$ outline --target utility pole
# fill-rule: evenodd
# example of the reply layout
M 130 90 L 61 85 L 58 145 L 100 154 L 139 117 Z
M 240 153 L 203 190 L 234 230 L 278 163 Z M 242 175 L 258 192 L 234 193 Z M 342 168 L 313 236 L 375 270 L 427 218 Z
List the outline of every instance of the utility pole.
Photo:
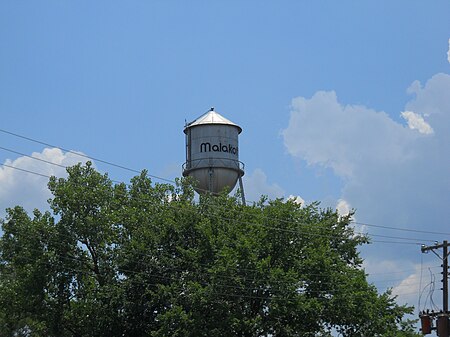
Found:
M 448 248 L 450 245 L 445 239 L 441 245 L 437 243 L 432 246 L 428 246 L 422 245 L 421 250 L 423 254 L 430 251 L 434 253 L 438 258 L 442 260 L 442 266 L 443 270 L 442 273 L 443 277 L 442 281 L 443 285 L 442 289 L 443 293 L 443 310 L 439 312 L 432 311 L 431 314 L 428 310 L 419 314 L 421 320 L 422 326 L 422 334 L 427 334 L 431 333 L 431 330 L 436 330 L 439 337 L 449 337 L 449 321 L 448 298 Z M 436 317 L 437 319 L 437 326 L 433 328 L 432 323 Z M 442 256 L 437 253 L 436 250 L 440 250 L 438 249 L 442 249 Z
M 448 314 L 448 245 L 447 241 L 444 241 L 442 246 L 443 250 L 443 302 L 443 309 L 444 313 Z

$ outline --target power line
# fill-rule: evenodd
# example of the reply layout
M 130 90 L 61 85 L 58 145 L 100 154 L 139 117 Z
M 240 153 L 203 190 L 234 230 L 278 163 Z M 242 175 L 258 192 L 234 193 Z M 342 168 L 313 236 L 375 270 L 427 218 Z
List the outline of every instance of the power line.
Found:
M 424 241 L 434 242 L 434 240 L 418 239 L 413 238 L 393 237 L 382 235 L 373 234 L 367 233 L 355 232 L 355 233 L 363 236 L 370 235 L 403 240 L 415 241 L 422 240 L 418 242 L 408 242 L 380 240 L 371 240 L 371 242 L 383 243 L 388 244 L 401 244 L 418 245 L 422 245 Z M 330 238 L 334 236 L 330 234 L 323 234 L 315 233 L 303 232 L 297 229 L 289 229 L 272 226 L 264 225 L 266 224 L 252 223 L 244 222 L 244 224 L 260 226 L 270 229 L 285 232 L 307 235 L 308 236 L 316 236 Z M 38 175 L 43 177 L 50 178 L 50 176 L 24 169 L 5 164 L 0 164 L 0 165 L 15 169 L 32 174 Z M 235 221 L 235 219 L 222 216 L 218 215 L 213 216 L 217 217 L 222 220 Z M 277 221 L 288 223 L 290 223 L 289 221 L 281 219 L 271 218 Z M 302 223 L 295 221 L 290 221 L 297 224 L 302 225 Z M 318 228 L 326 228 L 322 226 L 318 226 Z M 147 200 L 143 200 L 147 202 Z
M 46 146 L 57 148 L 66 152 L 99 162 L 118 168 L 139 174 L 141 173 L 141 171 L 117 164 L 104 160 L 73 151 L 65 148 L 41 141 L 12 132 L 0 128 L 0 132 L 1 132 L 20 138 L 36 143 Z M 172 180 L 160 177 L 155 175 L 147 174 L 150 177 L 160 180 L 172 183 L 176 183 Z
M 424 241 L 433 242 L 436 240 L 431 240 L 420 238 L 409 238 L 394 236 L 382 235 L 378 234 L 374 234 L 362 232 L 357 232 L 355 231 L 354 233 L 362 235 L 369 235 L 375 237 L 388 238 L 404 240 L 411 241 Z
M 70 153 L 89 159 L 132 172 L 140 174 L 141 171 L 121 165 L 110 162 L 105 160 L 90 156 L 70 150 L 58 146 L 16 133 L 2 129 L 0 129 L 0 132 L 46 146 L 57 148 Z M 450 233 L 427 231 L 379 225 L 375 225 L 356 221 L 351 221 L 351 223 L 371 227 L 410 232 L 429 234 L 444 235 L 450 236 Z M 376 234 L 369 234 L 374 237 L 383 237 L 404 240 L 423 242 L 422 241 L 434 242 L 436 240 L 429 240 L 399 237 L 387 236 Z M 14 150 L 8 149 L 0 146 L 1 149 L 25 156 L 34 159 L 42 161 L 54 165 L 59 165 L 54 163 L 27 155 Z M 149 177 L 173 184 L 177 184 L 175 181 L 146 173 Z M 378 240 L 379 243 L 397 243 L 393 241 Z M 28 170 L 18 168 L 19 170 L 30 173 Z M 364 235 L 369 233 L 355 232 L 358 234 Z M 286 221 L 282 219 L 274 219 L 278 221 Z M 35 173 L 39 175 L 46 176 L 39 173 Z M 398 242 L 401 244 L 407 244 L 405 243 Z M 418 242 L 413 244 L 419 244 Z
M 396 241 L 378 240 L 372 240 L 369 244 L 372 242 L 388 244 L 395 244 L 412 245 L 420 246 L 423 244 L 419 242 L 404 242 Z M 429 241 L 428 239 L 427 241 Z
M 109 165 L 118 168 L 139 174 L 141 173 L 141 171 L 118 164 L 113 163 L 109 161 L 94 157 L 90 156 L 58 146 L 45 142 L 29 137 L 25 136 L 9 131 L 0 128 L 0 132 L 1 132 L 23 139 L 42 145 L 51 147 L 56 148 L 69 153 L 88 159 Z M 172 184 L 176 184 L 176 181 L 169 179 L 150 174 L 147 172 L 146 176 L 156 179 Z M 27 155 L 26 156 L 33 159 L 36 157 L 31 157 Z M 207 190 L 199 189 L 200 190 L 207 192 Z M 9 149 L 4 148 L 5 150 L 10 151 Z
M 50 178 L 50 176 L 35 172 L 33 172 L 33 171 L 21 168 L 12 166 L 7 164 L 1 164 L 2 166 L 7 167 L 9 168 L 18 170 L 24 172 L 36 175 L 47 178 Z
M 245 272 L 250 274 L 250 277 L 243 277 L 244 280 L 247 279 L 251 281 L 270 282 L 272 284 L 277 284 L 290 283 L 289 281 L 260 279 L 251 276 L 254 273 L 265 273 L 271 270 L 273 268 L 264 269 L 260 270 L 251 268 L 235 267 L 227 267 L 237 272 Z M 136 255 L 140 257 L 137 261 L 137 264 L 146 267 L 159 267 L 157 265 L 146 262 L 145 258 L 154 259 L 154 255 L 139 251 L 131 251 L 131 255 Z M 48 248 L 47 244 L 51 244 L 52 247 L 65 247 L 60 241 L 56 241 L 52 237 L 51 241 L 43 242 L 44 246 Z M 169 266 L 163 266 L 167 270 L 171 270 L 185 273 L 186 269 Z M 307 278 L 316 277 L 323 277 L 323 274 L 317 273 L 306 273 L 302 275 Z M 216 278 L 220 280 L 229 279 L 233 280 L 236 277 L 232 276 L 221 275 Z M 48 250 L 41 250 L 34 248 L 29 248 L 28 246 L 27 250 L 38 252 L 48 252 Z M 211 267 L 211 263 L 205 263 L 195 262 L 201 266 L 207 268 Z M 337 281 L 321 281 L 321 285 L 328 284 L 335 284 Z M 376 283 L 396 281 L 397 280 L 383 280 L 378 282 Z M 319 291 L 311 291 L 314 292 L 329 292 L 332 290 L 321 290 Z M 353 271 L 364 272 L 364 269 L 354 269 Z M 72 236 L 64 235 L 65 238 L 72 239 Z M 70 256 L 61 256 L 64 258 L 74 258 Z M 311 281 L 309 278 L 302 281 Z M 218 262 L 215 260 L 210 262 L 213 263 Z M 90 254 L 88 250 L 83 251 Z M 81 262 L 85 262 L 84 260 L 80 260 Z M 188 271 L 192 273 L 196 271 Z
M 60 164 L 59 164 L 46 160 L 28 155 L 24 153 L 19 152 L 11 149 L 0 146 L 0 149 L 26 157 L 31 159 L 39 161 L 66 169 L 68 167 Z
M 412 271 L 416 271 L 416 269 L 408 269 L 399 271 L 391 272 L 393 271 L 387 272 L 382 272 L 374 273 L 370 273 L 370 275 L 378 275 L 389 274 L 393 274 L 404 273 Z M 431 268 L 440 268 L 440 266 L 431 266 L 433 267 L 428 267 Z
M 261 270 L 240 268 L 241 271 L 245 270 L 249 271 L 262 272 L 260 271 Z M 315 233 L 310 233 L 314 236 L 319 236 L 330 237 L 330 235 L 322 235 Z M 295 233 L 305 234 L 304 232 L 298 231 L 289 231 Z M 279 230 L 280 228 L 269 227 L 269 229 L 277 229 Z M 26 172 L 30 173 L 34 173 L 31 171 L 26 170 Z M 166 205 L 172 208 L 173 208 L 173 206 L 169 204 Z M 218 216 L 216 216 L 223 220 L 225 218 Z M 260 225 L 258 224 L 250 223 L 248 224 L 255 225 Z M 313 276 L 315 275 L 309 274 L 309 276 Z M 322 276 L 318 274 L 314 276 Z M 142 256 L 147 256 L 143 254 L 142 254 Z M 11 168 L 18 169 L 14 167 L 13 167 Z M 230 220 L 230 218 L 226 219 L 229 220 Z M 148 202 L 147 199 L 146 201 Z M 267 227 L 266 225 L 265 227 Z M 390 243 L 392 243 L 391 241 Z
M 381 283 L 396 282 L 403 281 L 407 278 L 416 274 L 411 274 L 413 275 L 410 275 L 405 278 L 406 277 L 401 278 L 389 279 L 383 279 L 377 280 L 375 281 L 371 279 L 373 281 L 377 283 Z M 437 275 L 440 273 L 436 273 L 433 275 Z M 413 283 L 416 284 L 416 282 Z M 369 275 L 370 277 L 370 274 Z
M 56 163 L 43 159 L 31 156 L 24 153 L 0 146 L 0 149 L 13 153 L 35 160 L 51 165 L 62 168 L 66 169 L 70 167 L 63 165 Z M 34 172 L 30 170 L 27 170 L 15 167 L 5 164 L 0 164 L 0 165 L 5 166 L 11 168 L 16 168 L 19 170 L 29 173 L 43 176 L 48 178 L 52 177 L 50 176 Z M 111 180 L 111 181 L 119 184 L 123 182 L 116 180 Z
M 450 233 L 443 232 L 439 232 L 424 230 L 418 230 L 405 228 L 397 227 L 385 226 L 381 225 L 377 225 L 360 222 L 355 221 L 351 221 L 351 223 L 352 223 L 365 226 L 372 227 L 387 229 L 394 230 L 410 232 L 421 233 L 426 234 L 430 234 L 443 235 L 450 236 Z

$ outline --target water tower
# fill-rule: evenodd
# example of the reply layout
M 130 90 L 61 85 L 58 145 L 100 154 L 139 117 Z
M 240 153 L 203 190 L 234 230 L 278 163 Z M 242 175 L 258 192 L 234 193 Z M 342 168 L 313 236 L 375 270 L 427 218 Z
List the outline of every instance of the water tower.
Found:
M 242 179 L 244 172 L 244 165 L 239 160 L 238 136 L 242 131 L 241 127 L 222 116 L 211 108 L 210 110 L 192 122 L 185 125 L 184 132 L 186 136 L 186 161 L 183 166 L 183 176 L 188 176 L 193 178 L 196 182 L 195 190 L 200 194 L 210 193 L 214 195 L 220 193 L 226 186 L 231 191 L 239 180 L 243 201 L 245 203 Z

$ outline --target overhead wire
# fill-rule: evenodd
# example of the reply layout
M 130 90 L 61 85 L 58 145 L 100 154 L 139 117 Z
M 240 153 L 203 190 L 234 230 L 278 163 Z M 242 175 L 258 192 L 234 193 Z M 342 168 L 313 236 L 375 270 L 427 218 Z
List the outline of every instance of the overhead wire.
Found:
M 115 167 L 136 173 L 141 173 L 141 171 L 133 169 L 104 160 L 86 155 L 47 143 L 4 130 L 0 129 L 0 131 L 5 133 L 31 141 L 47 146 L 58 148 L 64 151 L 89 159 Z M 391 244 L 405 244 L 420 245 L 423 241 L 433 242 L 436 240 L 431 240 L 393 236 L 369 233 L 357 232 L 355 230 L 355 234 L 363 235 L 367 235 L 371 237 L 389 238 L 410 241 L 419 241 L 417 242 L 404 242 L 388 240 L 373 240 L 371 242 Z M 428 231 L 389 226 L 377 225 L 356 221 L 350 221 L 350 223 L 369 227 L 400 231 L 426 234 L 445 235 L 450 235 L 450 233 L 432 231 Z M 0 147 L 0 149 L 49 164 L 64 168 L 68 168 L 66 166 L 55 163 L 39 158 L 33 157 L 23 153 L 3 147 Z M 50 176 L 18 167 L 6 164 L 2 164 L 2 166 L 18 170 L 27 173 L 47 178 L 50 178 Z M 175 181 L 147 173 L 148 176 L 155 179 L 174 184 Z M 429 292 L 430 301 L 435 305 L 432 297 L 434 289 L 434 280 L 432 281 L 433 289 Z M 421 273 L 420 286 L 421 288 L 422 275 Z M 120 183 L 121 182 L 112 180 L 111 181 Z M 419 297 L 419 307 L 420 305 L 420 296 Z
M 268 272 L 273 268 L 257 270 L 259 269 L 238 267 L 234 268 L 231 267 L 231 269 L 235 269 L 238 273 L 243 272 L 250 273 L 248 277 L 244 277 L 244 281 L 246 279 L 253 281 L 269 281 L 267 280 L 262 280 L 258 278 L 252 277 L 252 273 L 258 273 L 259 276 L 262 273 Z M 137 252 L 139 258 L 136 260 L 138 264 L 144 267 L 155 267 L 155 265 L 147 262 L 143 259 L 148 258 L 153 259 L 155 255 L 142 252 Z M 309 278 L 319 277 L 323 277 L 323 274 L 313 273 L 306 273 L 304 276 L 308 278 L 304 281 L 314 282 Z M 171 266 L 164 266 L 165 270 L 170 270 L 174 271 L 183 272 L 187 270 Z M 270 280 L 270 284 L 280 284 L 289 283 L 289 281 L 274 280 Z M 207 268 L 211 268 L 211 265 L 207 263 L 203 263 L 195 262 L 200 266 Z M 234 279 L 235 276 L 230 276 L 222 275 L 217 279 Z M 58 241 L 53 241 L 50 245 L 55 246 L 62 245 L 62 243 Z M 334 284 L 337 283 L 333 281 L 326 282 L 322 280 L 320 283 L 323 285 L 326 284 Z M 320 292 L 328 292 L 332 290 L 321 290 Z M 385 282 L 391 282 L 397 280 L 385 280 Z M 90 250 L 85 250 L 86 253 L 90 254 Z M 40 250 L 35 249 L 34 251 L 39 252 L 43 252 Z M 45 245 L 47 246 L 50 242 L 46 242 Z M 67 238 L 72 239 L 70 236 L 66 236 Z M 230 270 L 230 266 L 227 266 L 228 270 Z M 362 269 L 357 269 L 358 271 L 362 271 Z M 131 252 L 132 254 L 137 253 L 135 252 Z M 376 283 L 382 282 L 381 280 Z M 69 256 L 64 258 L 70 258 Z
M 428 271 L 430 271 L 430 275 L 432 280 L 432 286 L 429 293 L 430 301 L 431 305 L 433 306 L 435 310 L 439 310 L 438 306 L 435 303 L 433 297 L 434 292 L 435 288 L 435 279 L 436 279 L 434 274 L 432 272 L 431 274 L 431 270 Z
M 0 132 L 43 145 L 61 149 L 62 150 L 82 157 L 100 162 L 118 168 L 130 171 L 136 173 L 141 173 L 140 171 L 121 165 L 117 164 L 101 159 L 93 157 L 74 151 L 29 137 L 21 135 L 17 133 L 2 129 L 0 129 Z M 352 223 L 372 227 L 377 227 L 387 229 L 398 230 L 412 232 L 434 234 L 448 234 L 450 237 L 450 233 L 424 231 L 409 229 L 392 227 L 388 226 L 374 225 L 362 222 L 350 221 Z M 389 238 L 410 241 L 419 241 L 411 244 L 417 245 L 422 243 L 425 241 L 430 242 L 434 242 L 435 240 L 408 238 L 361 232 L 355 232 L 355 234 L 364 235 L 368 235 L 373 237 Z M 2 149 L 14 153 L 22 155 L 54 165 L 67 168 L 63 165 L 56 164 L 39 158 L 33 157 L 11 149 L 0 147 Z M 146 173 L 150 177 L 173 184 L 177 184 L 175 181 Z M 403 242 L 382 240 L 372 240 L 372 242 L 391 244 L 408 244 Z M 30 170 L 13 167 L 24 172 L 32 173 Z M 44 177 L 49 177 L 37 172 L 33 173 Z M 5 164 L 2 166 L 13 168 L 12 166 Z M 285 221 L 282 219 L 276 219 L 279 221 Z
M 51 162 L 52 161 L 43 160 L 43 159 L 31 156 L 25 154 L 14 150 L 3 147 L 0 146 L 0 150 L 1 149 L 17 154 L 52 165 L 64 168 L 67 168 L 67 166 Z M 355 234 L 364 235 L 369 235 L 375 237 L 380 237 L 397 239 L 413 241 L 418 241 L 420 240 L 425 241 L 434 242 L 434 240 L 428 240 L 413 238 L 408 238 L 393 236 L 388 236 L 384 235 L 367 233 L 359 232 L 355 232 Z M 29 173 L 38 175 L 44 177 L 50 178 L 50 176 L 39 173 L 33 172 L 33 171 L 11 166 L 12 165 L 2 164 L 3 166 L 20 170 L 21 171 Z M 378 240 L 379 243 L 392 243 L 392 241 L 386 241 Z M 117 182 L 119 181 L 112 180 L 110 181 Z
M 423 254 L 420 254 L 421 258 L 420 267 L 420 280 L 418 292 L 418 303 L 417 307 L 420 312 L 421 308 L 420 310 L 421 298 L 421 293 L 422 285 L 423 267 Z
M 382 272 L 370 273 L 370 275 L 376 275 L 393 274 L 404 273 L 412 271 L 414 271 L 417 269 L 409 268 L 411 269 L 407 269 L 399 271 L 394 271 L 396 272 L 391 271 L 387 272 Z M 437 266 L 432 266 L 428 268 L 440 268 L 440 266 L 436 265 Z
M 411 241 L 417 241 L 415 242 L 389 241 L 387 240 L 371 240 L 371 242 L 390 244 L 398 244 L 421 245 L 426 241 L 430 242 L 434 242 L 434 240 L 421 239 L 413 238 L 406 238 L 402 237 L 381 235 L 368 233 L 358 232 L 355 231 L 354 233 L 363 236 L 370 236 L 397 239 Z M 298 230 L 288 229 L 257 223 L 244 223 L 246 224 L 260 226 L 279 231 L 286 232 L 302 234 L 309 236 L 314 236 L 327 237 L 329 238 L 334 236 L 332 235 L 311 233 Z M 0 164 L 0 165 L 28 173 L 38 175 L 42 177 L 50 178 L 50 176 L 39 173 L 29 170 L 23 169 L 18 167 L 5 164 Z M 214 215 L 222 220 L 235 221 L 235 219 L 217 215 Z M 302 225 L 297 221 L 289 221 L 280 219 L 272 218 L 277 221 L 289 223 L 289 222 L 293 222 Z M 322 226 L 317 226 L 318 228 Z
M 261 271 L 261 270 L 245 268 L 239 267 L 239 270 L 242 271 L 258 272 L 259 274 Z M 142 254 L 139 255 L 143 258 L 144 256 L 151 257 L 150 255 L 142 253 Z M 313 274 L 309 273 L 309 276 L 321 276 L 321 274 Z M 169 267 L 169 269 L 174 269 L 173 267 Z M 388 273 L 384 273 L 382 274 L 386 274 Z M 171 206 L 170 204 L 169 206 Z
M 129 171 L 135 173 L 141 173 L 141 171 L 122 165 L 113 163 L 113 162 L 90 156 L 55 145 L 33 138 L 29 137 L 13 132 L 4 129 L 0 129 L 0 132 L 14 136 L 32 142 L 42 145 L 57 148 L 62 150 L 82 157 L 88 159 L 94 160 L 111 166 Z M 427 231 L 404 228 L 389 226 L 378 225 L 356 221 L 351 221 L 352 223 L 365 226 L 372 227 L 403 231 L 421 233 L 442 235 L 446 235 L 450 236 L 450 233 L 440 232 Z M 173 180 L 169 179 L 155 175 L 147 174 L 149 177 L 163 181 L 173 184 L 177 183 Z M 4 150 L 11 151 L 15 151 L 10 149 L 3 148 Z
M 99 162 L 108 165 L 135 173 L 140 174 L 141 171 L 117 164 L 98 158 L 90 156 L 71 150 L 58 146 L 45 142 L 29 137 L 25 136 L 9 131 L 0 128 L 0 132 L 14 136 L 23 139 L 42 145 L 60 149 L 61 150 L 81 157 Z M 165 182 L 174 183 L 174 181 L 169 179 L 150 174 L 147 174 L 148 176 Z
M 405 280 L 404 276 L 403 278 L 387 279 L 376 280 L 377 284 L 381 283 L 394 282 L 404 281 Z M 370 277 L 373 274 L 369 274 Z M 371 279 L 371 281 L 376 281 L 372 279 Z M 437 275 L 436 272 L 435 275 Z M 414 275 L 413 273 L 412 275 Z M 411 276 L 410 274 L 409 276 Z
M 66 169 L 70 167 L 68 166 L 52 162 L 51 161 L 36 157 L 28 155 L 24 153 L 0 146 L 0 149 L 6 151 L 17 154 L 35 160 L 51 165 L 62 168 Z M 30 170 L 19 168 L 16 166 L 14 166 L 6 164 L 0 164 L 0 165 L 11 168 L 20 170 L 28 173 L 43 176 L 41 177 L 51 178 L 51 176 L 35 172 Z M 123 183 L 120 181 L 111 179 L 112 182 L 117 183 Z
M 56 166 L 67 169 L 67 166 L 56 163 L 40 158 L 31 156 L 24 153 L 20 152 L 7 148 L 0 146 L 0 149 L 7 151 L 11 153 L 17 154 L 22 156 L 25 157 L 42 162 Z
M 236 268 L 237 273 L 246 272 L 250 272 L 250 276 L 244 277 L 244 281 L 247 279 L 254 282 L 262 281 L 259 278 L 252 277 L 252 273 L 256 272 L 260 275 L 265 272 L 269 272 L 271 268 L 267 269 L 267 270 L 237 267 Z M 139 259 L 136 260 L 138 264 L 144 267 L 148 266 L 155 267 L 155 265 L 143 261 L 147 257 L 152 259 L 155 256 L 142 252 L 138 252 Z M 314 282 L 313 280 L 315 276 L 319 277 L 323 277 L 323 274 L 311 273 L 304 274 L 310 282 Z M 186 269 L 182 269 L 171 266 L 164 266 L 165 269 L 175 271 L 182 272 Z M 282 284 L 289 283 L 288 281 L 274 280 L 270 280 L 270 283 L 273 284 Z M 221 276 L 216 278 L 220 280 L 229 279 L 234 279 L 234 276 L 221 275 Z M 212 266 L 209 264 L 195 262 L 199 265 L 206 268 L 210 268 Z M 377 281 L 377 284 L 385 282 L 389 282 L 396 281 L 402 279 L 396 279 L 390 280 Z M 326 281 L 328 282 L 321 281 L 321 285 L 328 284 L 335 284 L 335 281 Z M 312 291 L 313 292 L 330 292 L 333 290 L 327 289 L 328 290 Z M 396 286 L 394 285 L 391 287 L 386 288 L 386 290 Z M 216 285 L 220 285 L 224 283 L 216 283 Z M 230 268 L 229 265 L 225 267 Z M 363 269 L 357 269 L 361 271 Z M 269 281 L 269 280 L 262 280 L 265 281 Z
M 393 227 L 389 226 L 377 225 L 361 222 L 355 221 L 351 221 L 352 223 L 365 226 L 379 228 L 394 230 L 400 231 L 413 232 L 417 233 L 430 234 L 443 235 L 450 236 L 450 233 L 446 232 L 441 232 L 425 230 L 407 229 L 409 228 Z
M 141 173 L 141 171 L 121 165 L 113 163 L 113 162 L 90 156 L 55 145 L 45 142 L 13 132 L 4 129 L 0 129 L 0 132 L 33 142 L 37 143 L 41 145 L 48 146 L 60 149 L 64 151 L 89 159 L 103 163 L 111 166 L 129 171 L 135 173 Z M 352 223 L 366 226 L 373 227 L 396 230 L 413 232 L 422 233 L 444 235 L 450 235 L 450 233 L 435 232 L 427 231 L 416 230 L 403 228 L 399 228 L 388 226 L 374 225 L 372 224 L 354 221 L 351 221 Z M 170 183 L 174 184 L 177 183 L 173 180 L 154 175 L 147 173 L 149 177 Z M 7 151 L 13 152 L 17 154 L 24 155 L 31 158 L 39 160 L 40 159 L 23 154 L 7 148 L 1 148 Z M 42 161 L 50 163 L 49 161 L 41 160 Z
M 305 293 L 298 293 L 294 295 L 297 297 L 279 296 L 268 295 L 264 296 L 234 293 L 227 291 L 222 292 L 215 290 L 208 290 L 207 295 L 219 296 L 216 298 L 211 298 L 208 296 L 207 300 L 202 303 L 213 303 L 223 305 L 225 301 L 231 298 L 265 301 L 267 301 L 259 304 L 266 306 L 271 302 L 279 302 L 298 303 L 299 298 L 296 296 L 303 295 L 308 295 Z M 191 297 L 191 294 L 189 287 L 189 284 L 180 284 L 179 286 L 177 295 L 170 298 L 169 301 L 174 301 L 178 304 L 182 304 L 187 299 L 192 298 L 195 302 L 195 297 Z M 153 282 L 146 280 L 144 284 L 157 287 L 161 284 L 159 283 Z M 236 290 L 253 291 L 261 291 L 261 288 L 249 288 L 245 289 L 238 289 Z M 71 268 L 71 271 L 84 273 L 87 271 L 76 268 Z M 410 293 L 401 293 L 400 295 L 406 295 Z M 203 286 L 208 286 L 208 284 L 200 284 Z M 325 294 L 324 296 L 330 295 L 333 296 L 333 294 Z M 70 287 L 71 291 L 73 291 L 73 287 Z M 210 310 L 214 309 L 208 306 Z M 128 272 L 133 273 L 133 270 Z
M 287 231 L 293 233 L 309 234 L 315 236 L 319 236 L 317 235 L 328 237 L 330 237 L 330 235 L 323 235 L 311 233 L 307 233 L 299 231 L 282 229 L 283 228 L 270 227 L 269 228 L 278 230 Z M 31 174 L 35 174 L 41 176 L 43 176 L 49 178 L 49 176 L 41 174 L 28 170 L 22 169 L 8 165 L 4 164 L 2 165 L 8 167 L 15 169 L 26 172 Z M 415 244 L 417 243 L 399 242 L 395 242 L 395 243 L 402 244 Z M 219 219 L 226 220 L 233 220 L 235 219 L 219 217 L 221 218 Z M 393 241 L 383 241 L 386 243 L 394 243 Z M 374 240 L 375 242 L 379 242 L 378 240 Z M 261 225 L 259 224 L 253 224 L 256 225 Z M 171 206 L 170 203 L 169 206 Z
M 50 176 L 39 173 L 29 170 L 13 166 L 6 164 L 0 164 L 3 166 L 9 168 L 18 170 L 24 172 L 32 174 L 43 177 L 48 178 L 50 178 Z

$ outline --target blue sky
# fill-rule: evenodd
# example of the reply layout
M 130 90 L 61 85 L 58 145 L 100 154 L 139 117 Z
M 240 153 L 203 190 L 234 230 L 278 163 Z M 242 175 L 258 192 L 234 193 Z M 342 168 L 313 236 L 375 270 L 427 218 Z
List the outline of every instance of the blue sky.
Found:
M 170 179 L 180 176 L 184 155 L 183 123 L 197 118 L 211 107 L 243 128 L 240 140 L 240 159 L 247 165 L 244 181 L 248 199 L 255 200 L 260 193 L 275 197 L 299 196 L 308 202 L 319 200 L 325 206 L 357 209 L 356 220 L 361 223 L 449 233 L 450 199 L 449 149 L 450 145 L 450 63 L 448 54 L 450 33 L 450 3 L 446 1 L 175 1 L 42 1 L 38 2 L 4 1 L 0 3 L 0 128 L 138 170 L 146 168 L 151 174 Z M 419 272 L 424 265 L 439 265 L 438 260 L 426 255 L 422 267 L 420 250 L 417 246 L 375 243 L 363 251 L 368 271 L 378 287 L 399 286 L 402 280 L 410 284 L 397 292 L 416 305 Z M 0 169 L 0 209 L 19 203 L 29 208 L 45 206 L 45 179 L 5 167 Z M 0 146 L 65 165 L 75 164 L 79 157 L 0 132 Z M 61 174 L 61 169 L 0 149 L 0 162 L 46 174 Z M 395 231 L 367 226 L 358 226 L 371 234 L 438 240 L 450 239 L 442 235 Z M 97 167 L 116 180 L 129 181 L 132 173 L 96 162 Z M 395 277 L 378 273 L 399 273 Z

